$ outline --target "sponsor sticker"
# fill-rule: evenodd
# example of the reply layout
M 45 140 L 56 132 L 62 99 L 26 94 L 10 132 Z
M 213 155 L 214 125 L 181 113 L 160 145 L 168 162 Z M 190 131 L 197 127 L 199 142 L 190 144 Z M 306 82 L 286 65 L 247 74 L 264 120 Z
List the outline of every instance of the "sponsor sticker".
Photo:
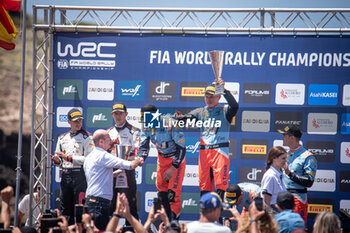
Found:
M 199 186 L 198 177 L 198 165 L 186 165 L 185 173 L 183 182 L 183 186 Z
M 308 116 L 307 129 L 307 133 L 310 134 L 316 134 L 335 135 L 337 132 L 337 114 L 335 113 L 309 113 Z
M 154 198 L 158 197 L 157 192 L 151 192 L 149 191 L 145 193 L 145 212 L 150 212 L 151 207 L 152 209 L 153 203 Z
M 330 192 L 334 192 L 336 187 L 336 174 L 334 170 L 324 170 L 318 169 L 316 172 L 316 174 L 314 182 L 312 186 L 313 187 L 308 188 L 309 191 L 315 191 Z
M 298 128 L 302 129 L 303 124 L 302 120 L 303 118 L 303 114 L 300 112 L 275 112 L 274 115 L 274 131 L 278 132 L 278 130 L 284 130 L 285 127 L 293 125 L 298 127 Z
M 348 171 L 340 171 L 340 191 L 345 192 L 350 192 L 350 172 Z
M 200 194 L 198 193 L 186 193 L 182 192 L 181 195 L 181 213 L 199 214 L 199 204 Z
M 246 103 L 254 103 L 265 104 L 269 104 L 271 99 L 271 84 L 269 83 L 244 83 L 243 90 L 243 102 Z
M 186 158 L 197 158 L 199 157 L 200 141 L 199 137 L 186 137 Z
M 205 82 L 181 82 L 180 85 L 180 101 L 189 102 L 203 102 L 204 100 L 204 96 L 205 88 L 209 85 Z
M 67 100 L 81 100 L 83 97 L 83 80 L 71 79 L 59 79 L 57 82 L 57 97 L 58 99 Z
M 149 86 L 149 100 L 154 101 L 175 101 L 176 93 L 176 82 L 174 81 L 150 81 Z
M 95 100 L 112 101 L 114 98 L 114 81 L 112 80 L 88 80 L 88 84 L 87 95 L 88 100 Z
M 278 83 L 276 86 L 275 103 L 281 105 L 302 105 L 304 104 L 305 96 L 305 85 L 303 84 L 296 84 Z
M 122 81 L 118 81 L 118 87 L 117 91 L 118 99 L 122 101 L 143 101 L 144 99 L 144 92 L 145 82 L 141 80 L 120 80 Z
M 316 156 L 318 162 L 334 162 L 335 160 L 335 142 L 327 141 L 308 141 L 306 145 L 306 148 L 312 153 Z
M 343 113 L 341 116 L 341 134 L 345 135 L 349 135 L 350 133 L 350 113 Z
M 309 86 L 308 99 L 308 104 L 311 105 L 337 105 L 338 103 L 338 85 L 332 84 L 310 84 Z
M 108 128 L 113 125 L 113 121 L 112 117 L 110 113 L 112 108 L 89 107 L 87 110 L 87 126 L 93 128 Z
M 157 165 L 152 163 L 148 163 L 147 165 L 146 163 L 146 184 L 155 184 L 156 179 L 157 175 Z
M 270 130 L 270 112 L 266 111 L 243 111 L 242 114 L 242 131 L 249 132 L 269 132 Z
M 350 163 L 350 142 L 341 142 L 340 147 L 341 152 L 340 155 L 341 153 L 341 157 L 340 159 L 341 163 L 348 164 Z
M 264 168 L 248 167 L 241 167 L 240 172 L 240 182 L 244 182 L 253 183 L 259 185 L 261 184 L 261 181 L 263 177 L 264 171 L 265 171 Z
M 232 95 L 235 99 L 237 102 L 238 104 L 239 102 L 239 96 L 240 84 L 237 82 L 225 82 L 225 86 L 224 84 L 225 89 L 230 91 Z M 225 100 L 224 96 L 221 96 L 220 101 L 219 99 L 219 103 L 227 103 L 226 98 Z
M 84 117 L 83 110 L 81 107 L 76 107 L 72 106 L 70 107 L 57 107 L 55 117 L 56 115 L 56 123 L 57 127 L 63 127 L 70 128 L 70 125 L 68 123 L 68 118 L 67 113 L 73 108 L 78 108 L 82 113 Z
M 346 106 L 350 106 L 350 84 L 347 84 L 343 86 L 343 105 Z
M 266 160 L 266 157 L 268 149 L 268 140 L 260 139 L 242 139 L 241 142 L 241 158 L 244 159 L 249 159 Z

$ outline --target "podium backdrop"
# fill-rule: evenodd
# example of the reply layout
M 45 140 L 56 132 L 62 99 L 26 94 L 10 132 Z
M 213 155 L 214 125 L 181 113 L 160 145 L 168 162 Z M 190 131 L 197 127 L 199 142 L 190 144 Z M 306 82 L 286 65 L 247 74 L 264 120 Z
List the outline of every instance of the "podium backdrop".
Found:
M 309 190 L 309 218 L 311 222 L 317 213 L 326 210 L 338 212 L 339 208 L 350 210 L 350 80 L 350 38 L 335 36 L 250 36 L 238 36 L 191 34 L 162 34 L 70 33 L 56 33 L 54 39 L 54 87 L 53 104 L 55 115 L 53 123 L 54 151 L 57 136 L 69 130 L 66 113 L 73 107 L 80 107 L 85 117 L 83 127 L 91 133 L 100 128 L 108 128 L 114 124 L 111 114 L 112 104 L 116 101 L 123 101 L 129 109 L 128 121 L 139 128 L 140 108 L 147 103 L 155 104 L 163 113 L 172 113 L 176 110 L 186 111 L 204 105 L 203 88 L 215 79 L 208 54 L 212 50 L 225 50 L 222 76 L 226 83 L 226 89 L 230 90 L 239 103 L 240 108 L 231 126 L 230 139 L 230 149 L 231 165 L 229 173 L 230 183 L 249 182 L 260 184 L 263 174 L 268 150 L 275 145 L 282 145 L 281 135 L 276 130 L 292 124 L 303 128 L 302 144 L 317 156 L 318 168 L 314 185 Z M 185 130 L 187 151 L 186 156 L 187 165 L 182 190 L 182 211 L 181 220 L 193 220 L 199 217 L 198 159 L 199 149 L 199 132 L 192 130 Z M 154 148 L 143 167 L 136 170 L 138 189 L 138 205 L 140 217 L 144 222 L 156 194 L 155 180 L 157 155 Z M 60 174 L 56 167 L 52 172 L 52 203 L 58 204 Z

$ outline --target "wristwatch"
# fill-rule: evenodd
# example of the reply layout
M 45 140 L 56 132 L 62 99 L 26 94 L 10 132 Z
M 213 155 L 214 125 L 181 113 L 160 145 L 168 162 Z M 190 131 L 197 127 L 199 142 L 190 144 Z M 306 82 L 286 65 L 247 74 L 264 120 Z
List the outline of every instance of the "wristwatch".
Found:
M 258 221 L 255 219 L 250 219 L 249 222 L 251 225 L 252 223 Z
M 122 218 L 121 215 L 120 215 L 115 212 L 114 211 L 113 216 L 120 218 Z

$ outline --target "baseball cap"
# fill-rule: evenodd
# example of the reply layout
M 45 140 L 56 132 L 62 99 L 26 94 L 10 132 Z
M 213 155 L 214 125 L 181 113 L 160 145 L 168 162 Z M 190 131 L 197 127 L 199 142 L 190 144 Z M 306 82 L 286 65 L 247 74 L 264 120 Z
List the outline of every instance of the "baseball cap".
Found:
M 73 121 L 75 121 L 79 119 L 84 119 L 80 110 L 76 108 L 74 108 L 70 110 L 67 115 L 68 116 L 68 120 Z
M 220 207 L 222 207 L 222 201 L 220 197 L 217 193 L 213 192 L 211 192 L 204 194 L 200 199 L 200 208 L 203 209 L 212 209 Z
M 290 126 L 286 126 L 283 130 L 277 130 L 279 133 L 286 134 L 293 136 L 297 138 L 301 138 L 302 134 L 301 130 L 297 127 L 294 125 Z
M 116 102 L 115 104 L 114 102 L 112 109 L 112 113 L 115 112 L 119 111 L 122 112 L 127 112 L 127 110 L 125 104 L 121 102 Z
M 293 195 L 289 192 L 279 192 L 277 198 L 277 202 L 275 203 L 279 204 L 277 205 L 284 209 L 293 209 L 295 204 L 294 203 L 294 199 Z
M 205 94 L 206 93 L 214 95 L 215 93 L 215 86 L 211 84 L 212 85 L 207 86 L 205 90 Z
M 231 184 L 227 189 L 225 195 L 225 203 L 231 204 L 235 204 L 240 196 L 242 191 L 238 184 Z

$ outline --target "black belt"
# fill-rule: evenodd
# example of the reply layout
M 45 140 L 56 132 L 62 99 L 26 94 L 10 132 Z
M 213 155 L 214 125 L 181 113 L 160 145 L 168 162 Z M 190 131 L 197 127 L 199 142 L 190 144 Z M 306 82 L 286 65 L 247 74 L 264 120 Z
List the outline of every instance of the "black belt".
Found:
M 80 168 L 62 168 L 62 172 L 65 173 L 80 172 L 84 169 Z
M 223 143 L 221 143 L 209 145 L 200 145 L 200 149 L 204 150 L 207 149 L 216 149 L 222 147 L 229 147 L 229 143 L 227 142 Z
M 294 193 L 307 193 L 307 189 L 306 188 L 304 189 L 287 189 L 289 192 Z
M 89 196 L 91 195 L 87 196 L 87 200 L 94 199 L 97 201 L 101 202 L 105 202 L 109 204 L 110 204 L 111 201 L 107 199 L 101 197 L 93 196 Z

